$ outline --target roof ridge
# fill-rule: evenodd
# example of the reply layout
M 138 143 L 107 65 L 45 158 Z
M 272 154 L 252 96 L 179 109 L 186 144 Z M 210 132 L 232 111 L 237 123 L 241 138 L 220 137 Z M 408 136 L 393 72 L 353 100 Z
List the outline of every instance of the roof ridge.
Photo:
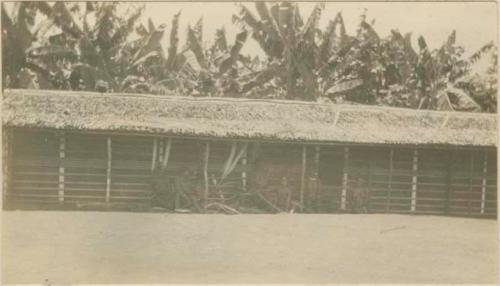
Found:
M 42 128 L 138 133 L 179 135 L 186 136 L 204 136 L 218 138 L 231 138 L 305 142 L 346 142 L 384 144 L 421 144 L 432 145 L 439 144 L 469 146 L 496 146 L 497 130 L 497 119 L 495 115 L 474 113 L 442 112 L 371 106 L 333 104 L 329 105 L 286 101 L 250 100 L 211 98 L 159 97 L 145 94 L 120 96 L 85 92 L 38 90 L 7 90 L 4 94 L 3 116 L 2 121 L 4 126 L 13 127 Z M 442 128 L 446 117 L 450 119 Z M 277 106 L 283 103 L 289 106 Z
M 349 110 L 356 111 L 361 108 L 367 111 L 373 111 L 388 110 L 415 113 L 433 113 L 451 116 L 462 116 L 475 117 L 479 116 L 490 117 L 497 117 L 496 113 L 469 112 L 463 111 L 449 111 L 421 109 L 416 109 L 400 107 L 372 105 L 341 103 L 323 103 L 293 100 L 275 99 L 256 99 L 240 98 L 218 97 L 200 97 L 178 96 L 173 94 L 167 95 L 144 94 L 138 93 L 103 93 L 87 91 L 55 90 L 37 89 L 5 89 L 2 94 L 11 92 L 18 93 L 40 95 L 44 94 L 49 95 L 55 94 L 65 96 L 97 96 L 106 98 L 115 96 L 135 98 L 147 98 L 163 100 L 202 102 L 221 102 L 244 103 L 263 103 L 274 104 L 301 105 L 320 106 L 337 108 L 345 111 Z

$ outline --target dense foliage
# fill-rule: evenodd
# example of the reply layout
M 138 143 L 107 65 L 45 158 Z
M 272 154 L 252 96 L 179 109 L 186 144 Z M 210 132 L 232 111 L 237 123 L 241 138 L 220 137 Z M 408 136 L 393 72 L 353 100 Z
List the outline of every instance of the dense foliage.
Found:
M 16 2 L 10 10 L 2 2 L 2 33 L 3 87 L 111 91 L 200 96 L 216 96 L 262 98 L 278 98 L 317 101 L 349 102 L 429 109 L 496 112 L 497 50 L 492 41 L 468 58 L 463 57 L 464 49 L 456 44 L 456 32 L 452 32 L 448 39 L 439 49 L 430 50 L 422 36 L 418 37 L 418 50 L 411 46 L 411 33 L 402 34 L 396 29 L 383 39 L 374 29 L 374 23 L 363 14 L 355 35 L 348 35 L 341 13 L 330 20 L 325 30 L 320 30 L 319 23 L 325 5 L 317 4 L 308 19 L 303 19 L 297 4 L 287 2 L 268 5 L 263 2 L 255 2 L 256 16 L 244 5 L 240 5 L 238 13 L 233 16 L 233 23 L 240 28 L 234 43 L 228 43 L 224 28 L 218 29 L 209 46 L 203 39 L 203 19 L 186 29 L 187 39 L 183 46 L 179 46 L 179 12 L 171 20 L 170 25 L 155 25 L 150 19 L 146 27 L 141 22 L 143 8 L 130 3 L 106 2 L 54 2 Z M 486 55 L 492 55 L 491 66 L 486 77 L 473 74 L 470 66 Z M 247 41 L 256 41 L 266 54 L 266 59 L 241 55 L 241 49 Z M 167 36 L 171 39 L 169 47 L 162 47 L 162 39 Z

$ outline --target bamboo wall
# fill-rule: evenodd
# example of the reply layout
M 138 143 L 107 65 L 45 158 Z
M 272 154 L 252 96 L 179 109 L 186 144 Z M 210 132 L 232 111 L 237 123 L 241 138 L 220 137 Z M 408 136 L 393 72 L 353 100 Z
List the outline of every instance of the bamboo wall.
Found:
M 58 204 L 82 206 L 97 206 L 101 204 L 140 204 L 149 203 L 151 172 L 151 139 L 143 137 L 110 137 L 102 135 L 91 135 L 75 133 L 62 133 L 35 131 L 26 131 L 15 129 L 11 135 L 14 143 L 11 149 L 11 156 L 12 168 L 9 173 L 10 188 L 7 194 L 9 202 L 24 204 L 31 203 L 51 205 Z
M 472 149 L 438 149 L 382 147 L 363 147 L 337 146 L 335 147 L 322 147 L 320 152 L 319 179 L 322 184 L 322 204 L 327 207 L 320 208 L 320 212 L 350 212 L 348 194 L 358 188 L 368 189 L 369 197 L 368 213 L 406 213 L 487 217 L 496 217 L 497 208 L 496 177 L 496 151 L 491 149 L 486 150 Z
M 347 165 L 344 159 L 344 147 L 340 146 L 329 147 L 322 147 L 319 151 L 318 177 L 317 181 L 319 182 L 319 190 L 317 207 L 317 211 L 325 213 L 336 212 L 341 209 L 342 197 L 344 182 L 344 167 Z
M 151 138 L 144 137 L 120 136 L 112 136 L 105 139 L 106 148 L 101 147 L 100 150 L 107 150 L 111 156 L 110 160 L 109 193 L 107 201 L 111 203 L 125 203 L 148 204 L 150 199 L 151 179 L 151 172 L 153 141 Z
M 47 206 L 75 208 L 121 206 L 128 209 L 148 209 L 154 204 L 153 191 L 155 172 L 163 170 L 161 174 L 168 186 L 173 185 L 180 178 L 190 181 L 188 196 L 196 199 L 196 203 L 212 209 L 217 202 L 237 208 L 262 208 L 272 211 L 276 192 L 286 188 L 290 193 L 291 204 L 288 210 L 310 213 L 353 213 L 352 195 L 362 189 L 369 194 L 367 213 L 403 213 L 489 217 L 496 217 L 497 206 L 496 187 L 496 150 L 475 148 L 453 149 L 416 148 L 393 146 L 331 145 L 325 146 L 185 139 L 148 136 L 109 135 L 17 129 L 10 129 L 3 133 L 4 147 L 5 201 L 9 207 L 40 207 Z M 175 207 L 190 207 L 182 202 Z
M 9 183 L 9 187 L 7 191 L 8 200 L 12 202 L 21 202 L 41 204 L 45 203 L 58 202 L 59 194 L 59 141 L 56 133 L 26 132 L 19 130 L 15 130 L 14 134 L 8 136 L 13 140 L 9 147 L 11 148 L 10 161 L 12 168 L 9 170 L 12 175 L 8 177 Z

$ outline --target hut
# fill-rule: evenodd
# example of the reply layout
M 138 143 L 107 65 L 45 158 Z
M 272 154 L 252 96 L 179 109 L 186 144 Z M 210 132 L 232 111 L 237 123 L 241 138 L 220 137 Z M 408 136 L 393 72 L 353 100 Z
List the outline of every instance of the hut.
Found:
M 235 212 L 255 210 L 270 212 L 338 213 L 349 212 L 427 214 L 480 217 L 497 217 L 496 168 L 497 119 L 495 115 L 474 113 L 433 111 L 343 104 L 325 104 L 291 101 L 188 97 L 36 90 L 4 90 L 3 95 L 4 208 L 75 208 L 89 206 L 112 209 L 118 206 L 130 208 L 148 209 L 162 199 L 173 208 Z

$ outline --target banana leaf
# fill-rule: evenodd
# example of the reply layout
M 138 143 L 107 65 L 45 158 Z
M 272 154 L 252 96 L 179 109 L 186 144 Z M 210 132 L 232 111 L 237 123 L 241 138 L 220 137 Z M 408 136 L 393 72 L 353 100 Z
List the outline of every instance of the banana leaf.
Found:
M 170 45 L 168 50 L 167 67 L 172 70 L 174 67 L 174 62 L 176 57 L 178 46 L 179 39 L 178 38 L 179 20 L 181 12 L 180 10 L 178 13 L 174 15 L 174 17 L 172 21 L 172 26 L 170 34 Z
M 199 65 L 200 66 L 205 69 L 207 68 L 207 64 L 205 58 L 204 52 L 202 47 L 202 43 L 200 42 L 198 37 L 195 32 L 192 28 L 188 27 L 188 32 L 187 39 L 188 47 L 193 53 L 195 55 Z
M 332 95 L 349 92 L 350 91 L 359 87 L 363 85 L 363 80 L 361 79 L 351 79 L 353 80 L 348 80 L 341 82 L 336 83 L 326 91 L 326 94 Z
M 161 41 L 163 37 L 164 33 L 164 27 L 161 26 L 157 29 L 149 31 L 149 35 L 145 42 L 142 46 L 136 53 L 133 58 L 133 64 L 135 67 L 138 63 L 139 59 L 143 58 L 148 55 L 153 55 L 151 54 L 159 55 L 163 59 L 163 50 L 161 46 Z
M 229 57 L 221 63 L 219 67 L 219 71 L 220 73 L 224 73 L 228 70 L 235 65 L 241 50 L 246 40 L 248 35 L 247 31 L 243 31 L 237 34 L 235 44 L 232 46 Z

